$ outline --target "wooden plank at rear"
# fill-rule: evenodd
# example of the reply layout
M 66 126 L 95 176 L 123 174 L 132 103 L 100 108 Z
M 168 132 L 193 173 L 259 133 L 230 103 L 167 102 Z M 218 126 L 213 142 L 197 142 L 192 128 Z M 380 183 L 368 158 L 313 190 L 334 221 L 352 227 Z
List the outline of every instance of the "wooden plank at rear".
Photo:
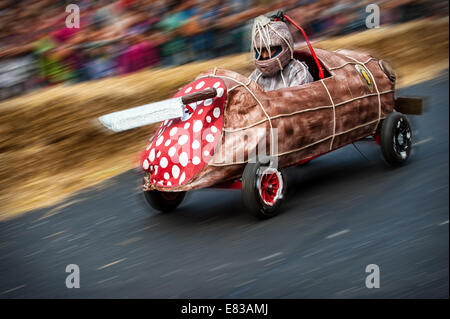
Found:
M 423 99 L 421 98 L 401 97 L 397 97 L 395 100 L 395 110 L 401 113 L 406 114 L 419 115 L 423 114 Z

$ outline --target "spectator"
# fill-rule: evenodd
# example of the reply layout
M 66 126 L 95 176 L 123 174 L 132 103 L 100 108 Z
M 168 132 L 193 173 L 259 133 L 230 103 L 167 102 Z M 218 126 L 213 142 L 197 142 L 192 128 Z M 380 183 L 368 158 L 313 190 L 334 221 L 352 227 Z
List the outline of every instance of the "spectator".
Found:
M 372 1 L 328 0 L 119 0 L 80 0 L 81 29 L 70 29 L 65 27 L 67 1 L 53 0 L 24 0 L 20 1 L 4 0 L 0 3 L 0 90 L 1 98 L 29 90 L 38 85 L 52 85 L 60 83 L 70 83 L 101 78 L 118 74 L 128 74 L 142 69 L 161 65 L 165 67 L 179 65 L 196 60 L 208 59 L 249 50 L 251 20 L 257 16 L 282 9 L 287 11 L 306 31 L 311 38 L 345 34 L 365 29 L 366 7 Z M 448 2 L 441 0 L 376 0 L 382 9 L 381 24 L 404 22 L 424 16 L 432 17 L 448 16 Z M 296 42 L 304 40 L 298 32 L 293 32 Z
M 151 67 L 159 64 L 160 60 L 158 50 L 156 46 L 151 42 L 151 34 L 148 40 L 140 35 L 135 35 L 130 38 L 130 47 L 119 57 L 118 66 L 119 74 L 126 74 L 134 72 L 140 70 L 144 68 Z
M 211 26 L 213 25 L 219 14 L 219 9 L 217 5 L 217 1 L 204 0 L 199 2 L 200 4 L 197 9 L 195 15 L 189 19 L 185 25 L 183 26 L 186 36 L 188 36 L 192 54 L 196 57 L 194 58 L 198 60 L 210 59 L 214 57 L 215 37 L 215 30 Z
M 168 41 L 162 45 L 161 52 L 164 66 L 180 65 L 186 63 L 191 60 L 191 55 L 189 50 L 186 50 L 187 46 L 186 38 L 180 33 L 179 29 L 186 23 L 188 19 L 194 15 L 193 5 L 193 1 L 189 1 L 184 4 L 179 5 L 175 2 L 171 2 L 169 10 L 163 18 L 157 25 L 157 26 L 165 35 Z

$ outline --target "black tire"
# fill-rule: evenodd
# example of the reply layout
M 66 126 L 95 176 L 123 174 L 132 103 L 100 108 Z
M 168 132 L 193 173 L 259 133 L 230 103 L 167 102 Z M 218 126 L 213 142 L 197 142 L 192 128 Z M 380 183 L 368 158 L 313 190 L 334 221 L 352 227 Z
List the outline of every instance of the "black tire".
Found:
M 180 205 L 183 200 L 185 196 L 186 192 L 171 192 L 149 191 L 144 191 L 144 196 L 147 202 L 149 203 L 151 207 L 159 211 L 164 213 L 173 211 Z
M 412 144 L 412 131 L 408 120 L 403 114 L 395 112 L 388 115 L 386 119 L 383 120 L 380 135 L 380 144 L 382 153 L 385 160 L 391 166 L 397 167 L 405 163 L 411 154 Z
M 310 160 L 309 160 L 301 164 L 301 166 L 305 166 L 310 164 L 313 159 L 312 159 Z
M 264 158 L 255 162 L 249 162 L 245 167 L 242 178 L 242 195 L 244 204 L 250 213 L 261 219 L 267 219 L 276 216 L 279 212 L 279 208 L 283 200 L 287 186 L 284 172 L 274 168 L 268 158 Z M 262 176 L 261 173 L 264 175 L 276 174 L 279 187 L 277 189 L 274 201 L 271 205 L 264 201 L 260 185 Z

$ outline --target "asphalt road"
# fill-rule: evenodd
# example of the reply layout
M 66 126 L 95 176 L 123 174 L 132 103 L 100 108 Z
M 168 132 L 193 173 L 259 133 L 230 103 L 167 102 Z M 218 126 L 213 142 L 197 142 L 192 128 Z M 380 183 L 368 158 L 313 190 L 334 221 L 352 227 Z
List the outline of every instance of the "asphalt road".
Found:
M 436 298 L 449 298 L 449 117 L 448 78 L 448 73 L 438 79 L 401 90 L 402 95 L 428 97 L 429 111 L 422 116 L 411 118 L 415 131 L 415 150 L 407 166 L 392 170 L 384 164 L 379 147 L 375 143 L 361 142 L 357 144 L 366 159 L 351 145 L 317 159 L 305 166 L 292 168 L 287 171 L 289 188 L 282 214 L 268 221 L 259 221 L 244 211 L 240 191 L 215 190 L 209 189 L 192 192 L 175 213 L 160 214 L 150 208 L 136 190 L 139 183 L 135 172 L 128 172 L 104 183 L 100 187 L 88 189 L 63 204 L 50 209 L 37 210 L 0 224 L 0 298 Z M 65 284 L 67 264 L 77 264 L 80 269 L 80 289 L 68 289 Z M 365 285 L 367 264 L 377 264 L 380 270 L 380 288 L 368 289 Z

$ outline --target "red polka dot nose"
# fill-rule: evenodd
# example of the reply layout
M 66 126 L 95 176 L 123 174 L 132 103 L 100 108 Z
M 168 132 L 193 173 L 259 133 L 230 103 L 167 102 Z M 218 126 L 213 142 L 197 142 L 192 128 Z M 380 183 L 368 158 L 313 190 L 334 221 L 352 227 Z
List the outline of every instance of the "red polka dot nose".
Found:
M 178 97 L 213 87 L 217 89 L 217 97 L 189 104 L 189 108 L 183 118 L 167 120 L 162 123 L 153 137 L 150 144 L 141 156 L 141 167 L 151 175 L 150 181 L 160 187 L 175 187 L 187 183 L 201 171 L 212 157 L 215 149 L 221 138 L 223 126 L 223 116 L 226 94 L 226 86 L 220 79 L 207 77 L 196 80 L 183 88 L 174 96 Z

